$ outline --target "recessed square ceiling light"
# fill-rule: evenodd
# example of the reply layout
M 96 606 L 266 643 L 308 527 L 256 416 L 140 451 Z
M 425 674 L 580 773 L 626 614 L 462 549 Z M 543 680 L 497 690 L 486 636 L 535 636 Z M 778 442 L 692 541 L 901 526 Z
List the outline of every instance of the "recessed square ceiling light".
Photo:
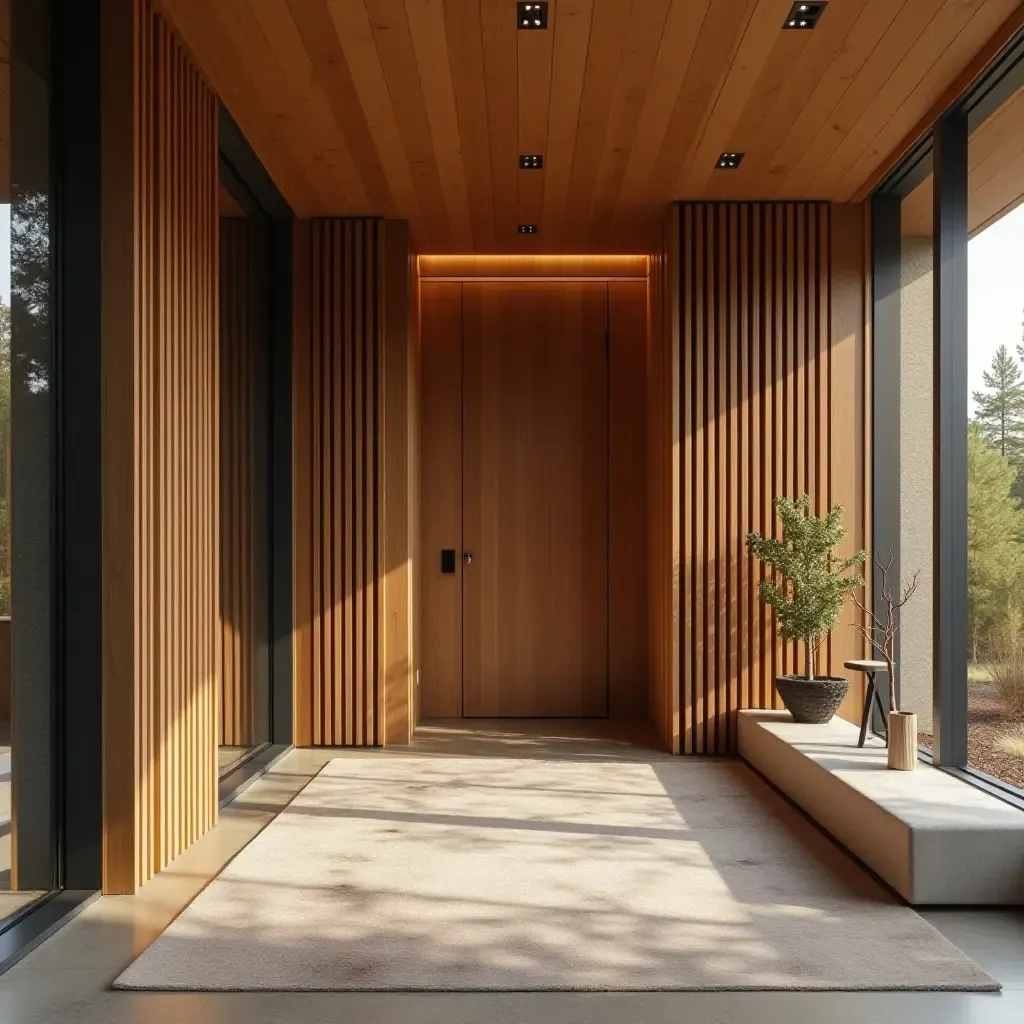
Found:
M 793 6 L 784 24 L 784 29 L 813 29 L 817 24 L 827 4 L 826 0 L 819 0 L 815 3 L 810 0 L 799 0 Z
M 744 154 L 739 152 L 725 152 L 720 155 L 716 165 L 716 169 L 725 169 L 730 170 L 738 168 L 743 158 Z
M 519 162 L 520 169 L 543 169 L 543 155 L 520 155 Z
M 517 2 L 517 25 L 520 30 L 539 30 L 546 29 L 548 25 L 548 0 L 542 0 L 538 2 Z
M 538 231 L 538 225 L 534 224 L 518 224 L 518 232 L 521 234 L 536 234 Z

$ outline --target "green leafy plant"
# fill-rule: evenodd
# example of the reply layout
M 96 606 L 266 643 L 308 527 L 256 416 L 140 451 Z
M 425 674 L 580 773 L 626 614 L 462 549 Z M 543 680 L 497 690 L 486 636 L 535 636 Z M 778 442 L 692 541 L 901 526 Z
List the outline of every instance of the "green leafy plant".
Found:
M 824 518 L 810 514 L 810 498 L 806 494 L 794 501 L 780 495 L 775 502 L 775 510 L 782 524 L 782 536 L 780 540 L 751 532 L 746 539 L 749 551 L 773 571 L 773 577 L 760 583 L 760 598 L 775 612 L 778 622 L 778 634 L 785 641 L 803 643 L 806 653 L 806 678 L 814 680 L 817 650 L 825 636 L 836 626 L 847 594 L 865 584 L 862 576 L 847 575 L 850 570 L 863 564 L 866 552 L 860 551 L 846 558 L 837 557 L 833 551 L 846 537 L 842 505 L 836 505 Z

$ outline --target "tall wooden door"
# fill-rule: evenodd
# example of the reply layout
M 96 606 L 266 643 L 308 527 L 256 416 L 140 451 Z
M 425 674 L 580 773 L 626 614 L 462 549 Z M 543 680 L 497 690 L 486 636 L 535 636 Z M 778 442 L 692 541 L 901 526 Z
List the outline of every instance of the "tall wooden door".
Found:
M 463 440 L 462 523 L 463 714 L 468 717 L 575 717 L 608 715 L 608 468 L 609 464 L 608 287 L 606 283 L 465 283 L 463 293 Z

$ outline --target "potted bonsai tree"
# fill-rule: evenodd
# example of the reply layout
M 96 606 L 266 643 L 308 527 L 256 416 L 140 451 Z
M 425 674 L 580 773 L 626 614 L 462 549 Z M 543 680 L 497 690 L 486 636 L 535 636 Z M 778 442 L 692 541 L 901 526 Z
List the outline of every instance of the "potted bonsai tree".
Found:
M 810 514 L 810 497 L 805 494 L 795 501 L 780 495 L 775 502 L 775 510 L 782 524 L 782 538 L 778 539 L 750 533 L 747 538 L 748 550 L 772 570 L 772 575 L 760 583 L 760 597 L 776 614 L 779 635 L 784 641 L 802 643 L 806 658 L 806 674 L 781 676 L 775 680 L 776 690 L 795 721 L 802 723 L 824 723 L 831 719 L 846 695 L 849 684 L 846 678 L 818 675 L 816 668 L 817 650 L 825 637 L 836 626 L 847 595 L 865 583 L 863 577 L 849 574 L 850 570 L 863 564 L 866 555 L 862 550 L 846 558 L 838 558 L 833 551 L 846 537 L 842 505 L 836 505 L 824 518 Z
M 854 595 L 853 600 L 863 617 L 863 623 L 855 623 L 855 628 L 881 656 L 887 667 L 889 687 L 889 708 L 887 718 L 887 756 L 888 768 L 896 770 L 915 770 L 917 762 L 917 715 L 898 708 L 895 656 L 895 637 L 900 628 L 900 612 L 917 590 L 920 570 L 915 573 L 912 579 L 904 588 L 901 597 L 896 597 L 893 584 L 889 577 L 894 559 L 894 552 L 890 549 L 886 561 L 876 554 L 873 562 L 879 575 L 878 609 L 877 613 Z

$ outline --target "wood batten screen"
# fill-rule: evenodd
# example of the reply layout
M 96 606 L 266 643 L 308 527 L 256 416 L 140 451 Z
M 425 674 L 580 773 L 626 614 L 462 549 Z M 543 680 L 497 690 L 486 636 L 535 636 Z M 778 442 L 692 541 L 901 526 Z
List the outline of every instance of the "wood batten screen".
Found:
M 249 746 L 257 741 L 257 692 L 255 656 L 257 643 L 256 502 L 253 474 L 252 431 L 254 408 L 252 295 L 251 224 L 243 216 L 220 218 L 220 304 L 219 308 L 221 473 L 220 478 L 220 605 L 221 615 L 219 653 L 220 709 L 219 745 Z
M 105 0 L 103 7 L 103 295 L 102 299 L 103 587 L 104 891 L 129 894 L 212 827 L 217 815 L 217 684 L 219 541 L 218 351 L 217 346 L 217 100 L 165 21 L 143 0 Z
M 412 524 L 409 511 L 410 417 L 409 243 L 406 224 L 375 219 L 321 219 L 300 225 L 296 246 L 295 425 L 295 600 L 296 622 L 295 715 L 297 744 L 369 746 L 408 741 L 412 674 L 411 619 L 411 578 Z
M 792 203 L 688 203 L 680 205 L 679 330 L 681 443 L 680 558 L 682 751 L 686 753 L 734 753 L 737 708 L 775 706 L 774 677 L 803 667 L 793 647 L 776 640 L 774 623 L 757 596 L 764 570 L 747 555 L 744 540 L 749 531 L 778 532 L 772 499 L 809 493 L 818 514 L 839 501 L 845 506 L 849 550 L 867 546 L 865 281 L 863 207 L 796 202 Z M 826 670 L 840 673 L 845 659 L 862 654 L 848 610 L 826 653 Z M 858 702 L 854 691 L 847 710 Z

